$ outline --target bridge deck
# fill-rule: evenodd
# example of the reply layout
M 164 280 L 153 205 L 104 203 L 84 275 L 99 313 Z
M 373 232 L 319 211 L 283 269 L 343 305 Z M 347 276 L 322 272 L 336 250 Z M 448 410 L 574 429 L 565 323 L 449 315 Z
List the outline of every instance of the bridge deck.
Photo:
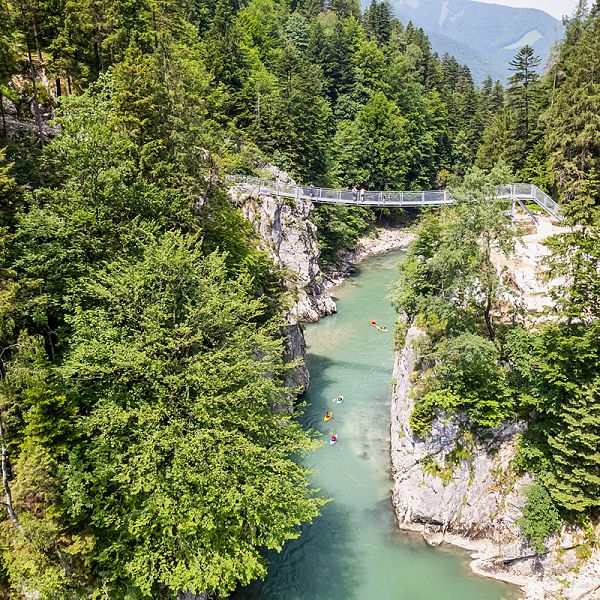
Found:
M 253 177 L 231 176 L 230 179 L 235 186 L 255 190 L 259 193 L 268 193 L 276 196 L 297 199 L 304 199 L 319 203 L 340 204 L 359 206 L 384 207 L 413 207 L 452 204 L 454 200 L 447 190 L 399 191 L 366 191 L 361 194 L 350 190 L 322 188 L 320 187 L 292 185 Z M 509 184 L 497 188 L 495 198 L 520 202 L 534 202 L 554 218 L 560 218 L 560 206 L 534 184 Z

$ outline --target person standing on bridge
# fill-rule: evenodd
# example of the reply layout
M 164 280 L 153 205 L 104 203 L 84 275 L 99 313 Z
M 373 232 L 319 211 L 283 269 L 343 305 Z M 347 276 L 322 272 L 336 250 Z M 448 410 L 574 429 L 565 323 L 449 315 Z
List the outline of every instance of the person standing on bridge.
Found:
M 313 184 L 311 183 L 309 183 L 308 189 L 310 198 L 314 198 L 315 196 L 315 188 Z
M 356 184 L 355 183 L 352 189 L 352 199 L 353 201 L 357 201 L 358 197 L 358 188 Z
M 364 187 L 362 186 L 361 185 L 359 192 L 360 203 L 364 202 L 365 197 L 365 193 L 366 191 Z

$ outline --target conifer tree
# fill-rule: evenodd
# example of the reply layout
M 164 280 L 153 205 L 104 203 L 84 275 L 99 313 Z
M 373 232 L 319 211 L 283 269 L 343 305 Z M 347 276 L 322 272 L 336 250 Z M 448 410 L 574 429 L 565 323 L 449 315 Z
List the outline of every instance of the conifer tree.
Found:
M 388 0 L 383 0 L 379 2 L 376 0 L 372 0 L 365 14 L 365 23 L 368 31 L 372 37 L 380 43 L 387 43 L 390 39 L 393 17 L 391 6 Z
M 277 151 L 282 157 L 280 166 L 288 169 L 305 181 L 316 180 L 325 171 L 326 141 L 327 126 L 330 113 L 330 105 L 323 96 L 323 77 L 320 68 L 289 44 L 278 57 L 274 68 L 277 78 L 274 91 L 265 108 L 265 131 L 260 141 L 273 151 Z
M 536 69 L 540 66 L 541 60 L 530 46 L 527 45 L 520 49 L 510 63 L 510 69 L 514 74 L 509 78 L 508 97 L 508 102 L 515 115 L 513 136 L 519 145 L 519 155 L 514 163 L 517 168 L 521 168 L 524 162 L 526 153 L 532 149 L 532 132 L 536 122 L 535 103 L 539 90 L 539 75 Z

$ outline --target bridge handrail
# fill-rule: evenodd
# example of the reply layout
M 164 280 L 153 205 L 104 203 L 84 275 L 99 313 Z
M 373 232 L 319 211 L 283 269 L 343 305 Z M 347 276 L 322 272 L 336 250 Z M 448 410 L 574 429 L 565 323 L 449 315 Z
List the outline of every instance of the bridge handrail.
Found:
M 366 191 L 362 194 L 349 190 L 309 186 L 296 185 L 250 176 L 231 175 L 227 179 L 235 183 L 248 184 L 258 189 L 273 192 L 281 196 L 310 199 L 316 202 L 370 205 L 421 204 L 440 204 L 454 202 L 446 190 L 400 191 L 391 190 L 387 191 Z
M 300 198 L 322 203 L 347 204 L 366 206 L 412 206 L 449 204 L 455 201 L 446 190 L 398 191 L 365 191 L 361 193 L 351 190 L 335 189 L 291 184 L 252 176 L 232 175 L 226 178 L 234 183 L 256 187 L 259 192 L 264 190 L 277 195 L 296 199 Z M 534 184 L 517 183 L 498 186 L 496 190 L 496 198 L 503 198 L 518 201 L 533 201 L 554 218 L 560 219 L 560 206 Z

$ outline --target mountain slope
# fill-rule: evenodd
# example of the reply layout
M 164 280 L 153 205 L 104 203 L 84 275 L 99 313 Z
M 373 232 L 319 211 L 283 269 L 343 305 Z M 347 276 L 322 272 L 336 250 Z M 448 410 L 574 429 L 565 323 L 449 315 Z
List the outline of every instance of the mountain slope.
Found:
M 468 64 L 472 69 L 476 80 L 480 81 L 490 72 L 494 78 L 506 80 L 508 73 L 508 63 L 519 48 L 527 43 L 532 46 L 545 62 L 553 45 L 557 42 L 562 33 L 562 23 L 541 10 L 510 7 L 467 0 L 391 0 L 392 6 L 397 17 L 405 23 L 409 21 L 424 29 L 431 39 L 434 49 L 439 53 L 450 52 L 461 62 Z

